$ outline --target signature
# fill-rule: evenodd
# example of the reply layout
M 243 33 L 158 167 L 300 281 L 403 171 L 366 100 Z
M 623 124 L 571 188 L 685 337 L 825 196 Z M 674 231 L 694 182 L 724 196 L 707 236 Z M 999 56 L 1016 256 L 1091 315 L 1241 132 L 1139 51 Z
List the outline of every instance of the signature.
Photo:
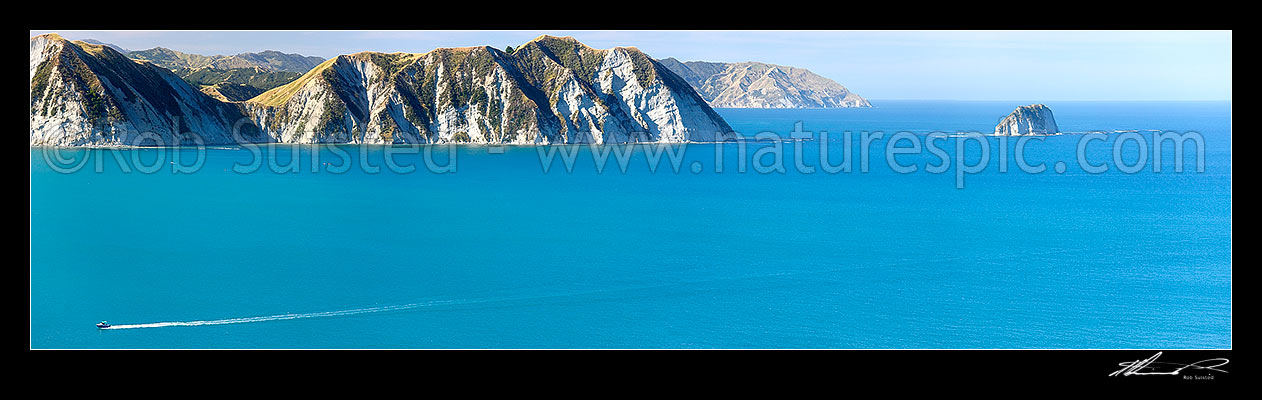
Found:
M 1108 376 L 1155 375 L 1178 375 L 1183 371 L 1189 369 L 1208 372 L 1212 371 L 1225 373 L 1228 371 L 1217 369 L 1230 361 L 1225 358 L 1215 358 L 1203 360 L 1188 364 L 1155 361 L 1163 354 L 1159 352 L 1147 359 L 1124 362 L 1117 364 L 1122 367 Z

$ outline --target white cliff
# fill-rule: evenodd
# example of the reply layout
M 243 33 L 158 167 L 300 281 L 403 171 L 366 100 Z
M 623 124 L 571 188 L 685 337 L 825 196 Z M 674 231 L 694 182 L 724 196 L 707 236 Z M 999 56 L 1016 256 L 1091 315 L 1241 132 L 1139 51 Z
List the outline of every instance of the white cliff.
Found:
M 359 53 L 341 56 L 325 62 L 294 82 L 262 94 L 247 103 L 264 132 L 282 142 L 425 143 L 458 142 L 528 144 L 716 141 L 732 129 L 685 82 L 634 48 L 593 49 L 567 37 L 540 36 L 509 54 L 490 47 L 444 48 L 424 53 Z
M 1019 106 L 995 127 L 994 135 L 1003 136 L 1046 135 L 1054 135 L 1060 132 L 1050 108 L 1042 104 L 1036 104 L 1025 106 Z
M 249 122 L 241 107 L 217 100 L 192 87 L 168 70 L 148 63 L 132 61 L 108 46 L 65 40 L 54 33 L 31 38 L 30 45 L 30 144 L 64 146 L 97 145 L 165 145 L 196 144 L 199 137 L 206 144 L 231 142 L 234 123 Z M 259 139 L 257 130 L 249 127 L 238 127 L 247 138 Z
M 634 48 L 592 49 L 571 38 L 541 36 L 509 53 L 488 47 L 438 49 L 425 53 L 359 53 L 328 59 L 296 80 L 242 102 L 223 102 L 189 86 L 169 71 L 148 63 L 132 61 L 110 49 L 46 36 L 31 38 L 32 145 L 96 145 L 127 144 L 134 131 L 154 131 L 179 142 L 179 132 L 197 132 L 207 144 L 232 143 L 239 138 L 261 142 L 302 143 L 501 143 L 518 144 L 659 142 L 720 141 L 732 129 L 685 81 Z M 73 63 L 52 54 L 72 54 Z M 94 68 L 66 68 L 75 62 Z

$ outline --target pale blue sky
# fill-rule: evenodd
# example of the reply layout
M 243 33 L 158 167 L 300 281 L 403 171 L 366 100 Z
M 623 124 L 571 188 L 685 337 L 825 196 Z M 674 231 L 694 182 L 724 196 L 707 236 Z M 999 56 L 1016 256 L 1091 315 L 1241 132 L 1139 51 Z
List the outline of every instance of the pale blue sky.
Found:
M 326 57 L 363 51 L 425 52 L 434 48 L 485 45 L 497 47 L 516 46 L 544 33 L 575 38 L 593 47 L 635 46 L 656 58 L 674 57 L 683 61 L 758 61 L 806 68 L 842 84 L 854 92 L 871 99 L 1016 100 L 1026 102 L 1066 100 L 1231 100 L 1232 33 L 1228 31 L 318 31 L 211 32 L 193 31 L 57 31 L 69 39 L 92 38 L 134 50 L 159 46 L 196 54 L 232 54 L 270 49 Z M 32 36 L 50 31 L 31 31 Z

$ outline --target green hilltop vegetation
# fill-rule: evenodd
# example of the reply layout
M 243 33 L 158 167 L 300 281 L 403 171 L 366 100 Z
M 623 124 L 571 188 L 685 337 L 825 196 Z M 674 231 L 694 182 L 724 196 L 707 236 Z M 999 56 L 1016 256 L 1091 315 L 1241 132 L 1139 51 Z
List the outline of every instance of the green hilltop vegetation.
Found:
M 233 83 L 222 82 L 220 83 L 201 87 L 202 92 L 222 101 L 236 102 L 240 102 L 248 100 L 262 93 L 263 91 L 253 86 Z
M 182 68 L 173 71 L 188 83 L 196 87 L 212 86 L 220 84 L 232 84 L 248 86 L 258 89 L 260 93 L 293 81 L 303 74 L 296 72 L 268 70 L 255 67 L 247 68 L 220 69 L 212 68 Z

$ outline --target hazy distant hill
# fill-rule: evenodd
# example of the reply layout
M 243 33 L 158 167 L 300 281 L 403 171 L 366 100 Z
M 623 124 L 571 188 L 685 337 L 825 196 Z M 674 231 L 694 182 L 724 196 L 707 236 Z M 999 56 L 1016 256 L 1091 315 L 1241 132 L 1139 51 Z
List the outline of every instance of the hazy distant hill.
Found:
M 209 56 L 187 53 L 160 47 L 145 50 L 129 51 L 118 46 L 92 39 L 84 39 L 85 43 L 109 47 L 132 59 L 147 61 L 170 70 L 195 87 L 221 100 L 230 101 L 243 101 L 263 92 L 292 81 L 325 60 L 319 57 L 306 56 L 269 50 L 256 53 L 243 53 L 232 56 Z
M 822 108 L 871 107 L 869 102 L 836 82 L 800 68 L 755 62 L 727 63 L 697 61 L 681 62 L 673 58 L 657 60 L 683 78 L 699 92 L 712 107 L 731 108 Z
M 106 43 L 93 39 L 85 39 L 81 41 L 83 41 L 87 43 L 99 45 L 103 45 L 111 48 L 121 53 L 125 54 L 129 51 L 121 47 L 110 43 Z
M 304 73 L 323 62 L 324 58 L 312 56 L 305 56 L 298 54 L 284 53 L 277 51 L 268 50 L 256 53 L 242 53 L 232 57 L 250 62 L 258 66 L 280 71 Z
M 325 60 L 319 57 L 285 53 L 270 50 L 256 53 L 243 53 L 232 56 L 213 55 L 209 56 L 186 53 L 160 47 L 156 47 L 151 49 L 126 52 L 127 56 L 133 59 L 149 61 L 172 70 L 183 68 L 193 69 L 202 68 L 228 69 L 257 67 L 269 70 L 304 73 Z

